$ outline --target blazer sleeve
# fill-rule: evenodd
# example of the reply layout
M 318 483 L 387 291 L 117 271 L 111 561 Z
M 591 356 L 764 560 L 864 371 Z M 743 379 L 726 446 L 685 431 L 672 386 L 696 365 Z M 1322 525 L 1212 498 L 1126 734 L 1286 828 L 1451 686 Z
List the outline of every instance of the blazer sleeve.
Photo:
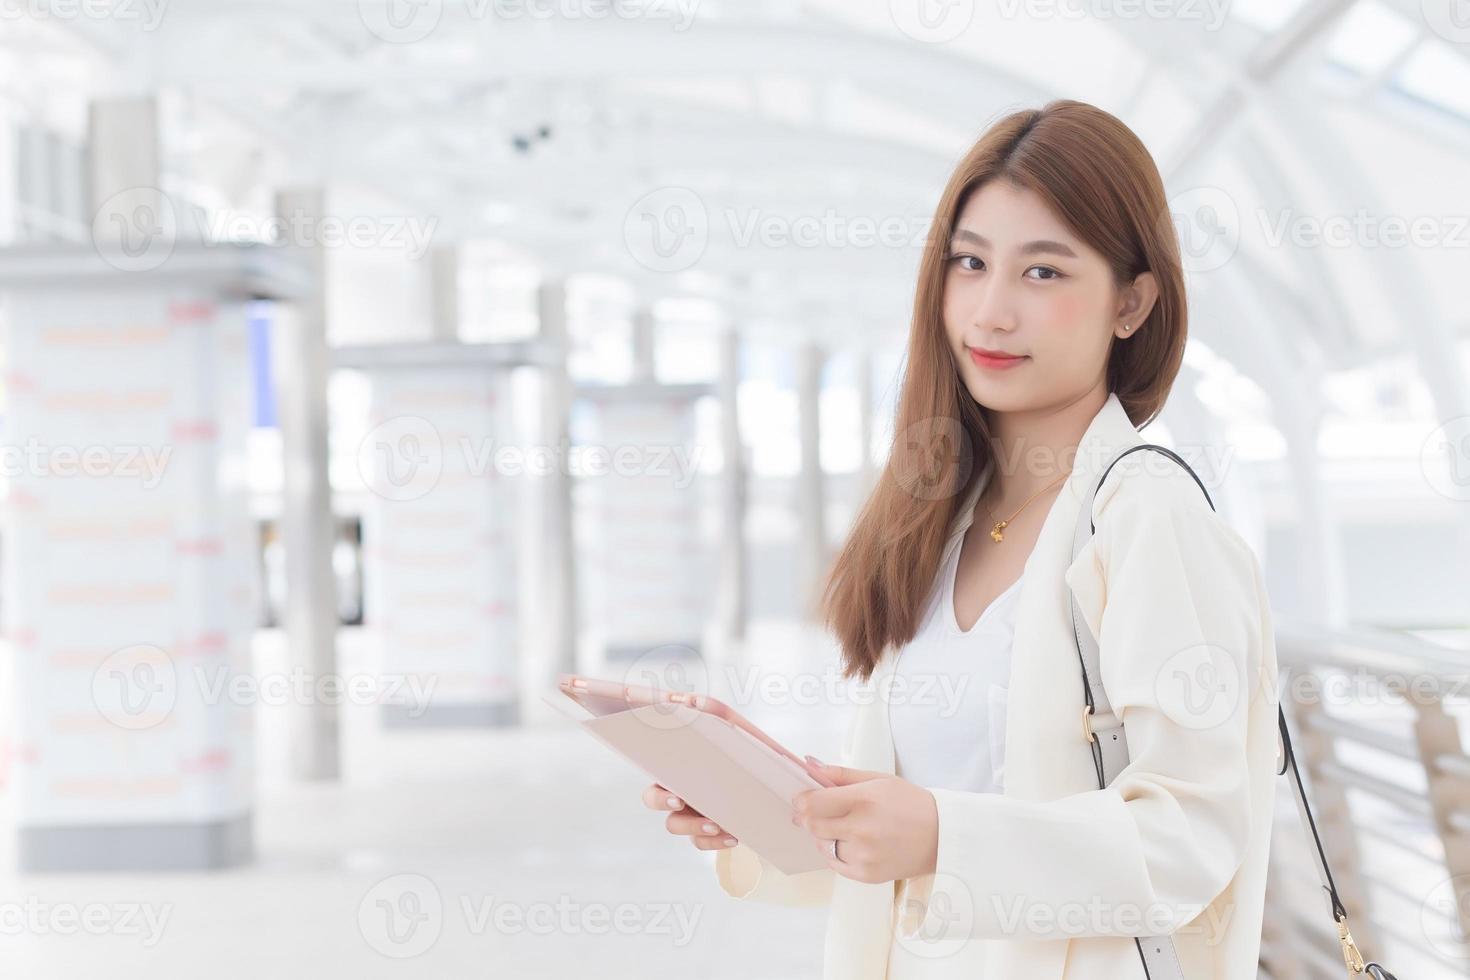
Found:
M 1186 490 L 1162 480 L 1162 489 L 1113 493 L 1096 519 L 1089 587 L 1105 598 L 1087 623 L 1099 640 L 1102 680 L 1126 733 L 1131 759 L 1107 787 L 1048 801 L 1026 801 L 993 794 L 932 788 L 939 814 L 936 872 L 901 882 L 899 927 L 905 935 L 939 939 L 1163 935 L 1187 923 L 1226 888 L 1245 859 L 1252 821 L 1247 747 L 1249 704 L 1260 681 L 1264 594 L 1251 548 L 1205 502 L 1191 480 Z M 1237 670 L 1234 705 L 1227 714 L 1198 691 L 1180 690 L 1190 677 L 1208 683 L 1223 670 Z M 1078 732 L 1077 751 L 1088 751 Z
M 827 867 L 790 875 L 783 872 L 746 845 L 742 843 L 715 852 L 715 868 L 717 880 L 723 890 L 734 898 L 785 906 L 822 906 L 830 903 L 836 872 Z M 851 764 L 852 746 L 859 718 L 858 712 L 853 711 L 849 717 L 843 748 L 840 754 L 841 764 Z M 871 679 L 866 688 L 871 692 Z
M 733 898 L 786 906 L 823 906 L 830 902 L 835 874 L 830 868 L 822 868 L 790 875 L 785 874 L 745 844 L 715 851 L 715 866 L 717 879 L 722 889 Z

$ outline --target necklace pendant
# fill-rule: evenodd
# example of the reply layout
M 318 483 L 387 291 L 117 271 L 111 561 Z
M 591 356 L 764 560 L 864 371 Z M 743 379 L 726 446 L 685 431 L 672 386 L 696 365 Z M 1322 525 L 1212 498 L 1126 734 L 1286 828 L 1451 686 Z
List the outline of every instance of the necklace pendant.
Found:
M 1008 525 L 1008 521 L 1000 521 L 995 524 L 990 534 L 994 541 L 998 543 L 1003 540 L 1003 529 Z

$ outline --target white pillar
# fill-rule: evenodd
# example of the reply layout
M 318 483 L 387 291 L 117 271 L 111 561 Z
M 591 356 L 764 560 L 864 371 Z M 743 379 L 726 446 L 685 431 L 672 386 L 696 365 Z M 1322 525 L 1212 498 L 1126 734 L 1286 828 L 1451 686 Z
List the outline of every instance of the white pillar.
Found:
M 317 234 L 288 246 L 294 258 L 310 270 L 313 290 L 275 330 L 272 345 L 282 443 L 284 478 L 280 525 L 285 554 L 286 598 L 283 621 L 291 666 L 312 678 L 337 675 L 336 647 L 337 610 L 332 559 L 336 527 L 328 475 L 327 386 L 330 364 L 327 344 L 326 257 Z M 340 775 L 339 714 L 330 699 L 291 705 L 290 726 L 292 776 L 302 780 L 334 780 Z M 317 221 L 326 216 L 326 192 L 319 187 L 281 191 L 276 199 L 277 215 L 289 223 Z
M 721 481 L 721 560 L 716 612 L 721 638 L 736 642 L 744 640 L 748 619 L 748 595 L 746 582 L 748 559 L 745 541 L 745 520 L 748 507 L 748 477 L 738 410 L 740 339 L 739 331 L 731 326 L 721 337 L 718 395 L 721 411 L 721 444 L 724 463 Z
M 797 384 L 800 444 L 800 468 L 797 478 L 798 544 L 799 594 L 804 598 L 800 616 L 819 619 L 818 603 L 822 578 L 828 568 L 825 526 L 825 489 L 820 457 L 820 413 L 819 409 L 824 351 L 816 343 L 806 343 L 798 351 Z
M 534 495 L 538 505 L 537 573 L 535 619 L 541 632 L 539 659 L 545 671 L 551 673 L 576 671 L 578 637 L 575 554 L 572 533 L 571 477 L 568 469 L 570 413 L 573 391 L 567 367 L 568 341 L 565 283 L 557 279 L 544 282 L 538 289 L 539 330 L 541 339 L 554 353 L 541 373 L 540 456 L 553 461 L 550 473 L 529 478 L 541 489 Z
M 182 257 L 172 236 L 154 234 L 134 241 L 142 251 L 112 249 L 156 201 L 131 199 L 109 205 L 128 225 L 101 224 L 96 246 L 7 249 L 0 257 L 0 284 L 9 299 L 4 342 L 12 372 L 7 388 L 5 441 L 41 451 L 10 482 L 5 519 L 4 626 L 15 652 L 15 803 L 19 866 L 26 871 L 199 869 L 248 861 L 252 846 L 252 775 L 248 701 L 230 696 L 232 677 L 250 671 L 249 647 L 256 609 L 252 527 L 242 462 L 249 419 L 250 380 L 244 295 L 271 295 L 259 283 L 242 284 L 249 262 L 227 247 Z M 157 116 L 148 100 L 121 100 L 92 106 L 92 190 L 108 201 L 114 188 L 157 189 Z
M 652 383 L 655 379 L 655 360 L 656 324 L 651 308 L 647 306 L 641 306 L 635 310 L 632 319 L 632 383 Z
M 6 442 L 43 451 L 11 478 L 5 516 L 4 628 L 15 655 L 14 782 L 19 866 L 26 871 L 202 869 L 248 861 L 252 848 L 252 698 L 233 683 L 251 673 L 250 643 L 257 613 L 256 542 L 243 466 L 251 393 L 246 302 L 205 275 L 121 275 L 88 246 L 46 249 L 46 258 L 18 273 L 0 272 L 10 299 L 4 341 L 12 367 L 6 406 Z M 26 259 L 7 249 L 0 269 Z
M 1302 587 L 1300 616 L 1328 628 L 1346 628 L 1349 624 L 1339 523 L 1322 472 L 1322 460 L 1317 448 L 1323 407 L 1312 398 L 1302 396 L 1293 410 L 1282 415 L 1281 429 L 1287 441 L 1287 456 L 1298 509 L 1297 527 L 1299 535 L 1295 555 L 1297 578 Z M 1315 386 L 1303 386 L 1303 390 L 1316 391 Z
M 382 652 L 383 680 L 389 693 L 380 714 L 385 728 L 512 725 L 518 722 L 516 572 L 512 483 L 497 469 L 495 456 L 510 429 L 508 375 L 505 366 L 475 362 L 466 351 L 446 344 L 436 358 L 377 364 L 366 369 L 371 379 L 371 429 L 357 457 L 370 493 L 363 514 L 366 569 L 365 621 Z
M 103 208 L 119 196 L 142 190 L 158 190 L 160 183 L 160 156 L 156 101 L 150 96 L 99 100 L 91 104 L 89 117 L 90 173 L 89 185 L 93 209 Z
M 0 184 L 5 190 L 0 192 L 0 244 L 9 244 L 15 242 L 19 227 L 18 212 L 15 189 L 18 185 L 19 152 L 15 121 L 7 115 L 5 109 L 0 108 Z
M 432 245 L 429 254 L 429 274 L 431 298 L 431 335 L 434 340 L 446 343 L 458 342 L 460 315 L 459 288 L 461 251 L 457 244 Z

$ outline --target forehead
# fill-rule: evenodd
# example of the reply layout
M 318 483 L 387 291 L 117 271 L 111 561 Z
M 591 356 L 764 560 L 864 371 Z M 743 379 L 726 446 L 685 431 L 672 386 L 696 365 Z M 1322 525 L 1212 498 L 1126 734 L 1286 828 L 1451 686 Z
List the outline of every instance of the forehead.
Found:
M 960 211 L 955 226 L 956 230 L 965 229 L 982 235 L 999 248 L 1008 248 L 1026 241 L 1043 238 L 1071 244 L 1080 251 L 1081 241 L 1039 195 L 1028 189 L 1018 187 L 1005 180 L 993 180 L 970 194 Z

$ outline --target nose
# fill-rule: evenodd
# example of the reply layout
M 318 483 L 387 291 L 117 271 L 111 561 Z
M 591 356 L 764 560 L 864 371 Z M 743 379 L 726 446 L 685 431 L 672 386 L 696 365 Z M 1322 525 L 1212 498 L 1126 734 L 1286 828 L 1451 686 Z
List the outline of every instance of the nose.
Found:
M 975 283 L 967 312 L 973 336 L 978 338 L 973 342 L 979 346 L 991 347 L 993 338 L 1011 333 L 1017 327 L 1017 315 L 1014 287 L 1002 281 L 997 277 L 988 277 L 985 281 Z

